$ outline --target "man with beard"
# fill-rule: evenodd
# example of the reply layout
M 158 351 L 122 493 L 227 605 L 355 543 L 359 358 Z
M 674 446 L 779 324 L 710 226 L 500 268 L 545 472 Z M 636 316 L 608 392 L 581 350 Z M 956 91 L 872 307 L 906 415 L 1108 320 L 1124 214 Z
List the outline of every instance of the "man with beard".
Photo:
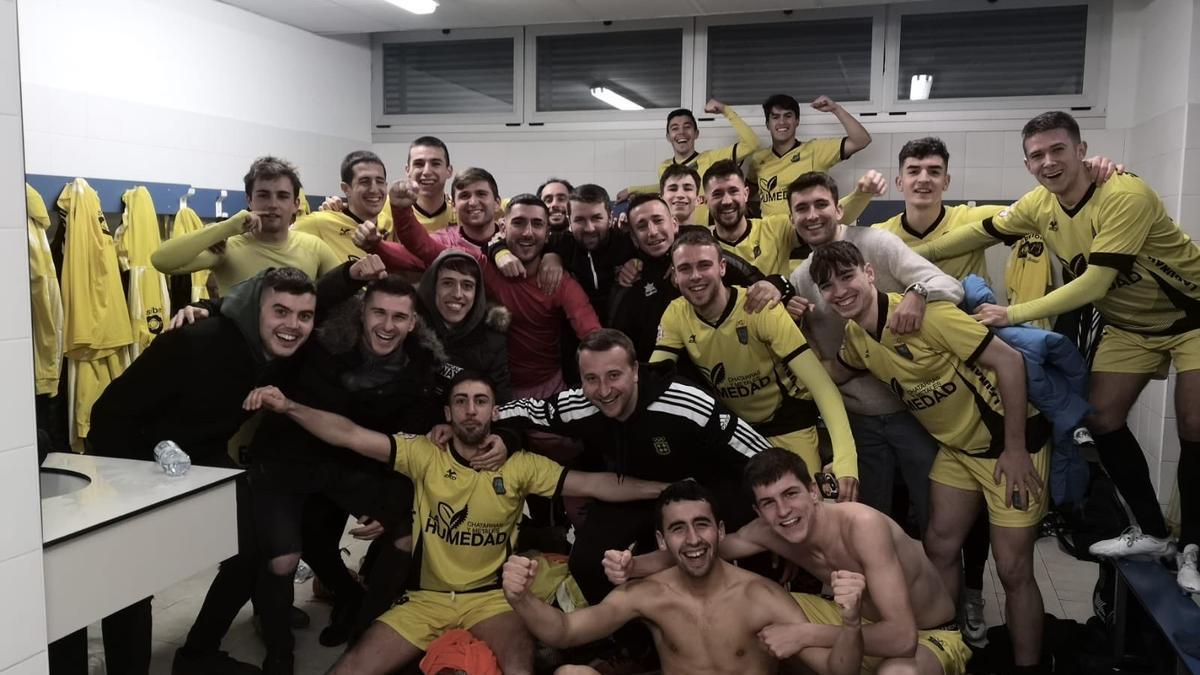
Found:
M 552 233 L 565 232 L 568 228 L 570 215 L 569 196 L 575 189 L 570 183 L 564 179 L 552 177 L 538 187 L 535 194 L 546 204 L 550 214 L 549 222 Z
M 747 290 L 724 282 L 725 267 L 718 244 L 710 233 L 704 230 L 682 234 L 671 247 L 672 272 L 683 297 L 674 300 L 663 314 L 651 363 L 687 358 L 698 367 L 718 398 L 773 443 L 797 453 L 814 469 L 820 467 L 816 425 L 818 412 L 828 430 L 833 451 L 833 471 L 839 482 L 839 500 L 853 501 L 857 496 L 858 470 L 855 447 L 840 394 L 802 334 L 783 306 L 770 306 L 754 314 L 747 310 Z
M 289 267 L 265 270 L 228 290 L 219 315 L 159 336 L 122 375 L 109 384 L 94 406 L 89 443 L 92 454 L 143 460 L 152 458 L 154 445 L 164 439 L 173 439 L 188 452 L 194 464 L 233 467 L 225 444 L 249 416 L 238 403 L 255 386 L 282 381 L 294 364 L 290 358 L 304 345 L 312 330 L 317 300 L 313 283 L 303 272 Z M 235 661 L 219 649 L 221 640 L 238 611 L 249 598 L 253 578 L 254 527 L 248 484 L 243 475 L 237 479 L 239 554 L 222 562 L 184 646 L 177 653 L 175 671 L 181 675 L 196 673 L 254 673 L 259 669 Z M 106 620 L 105 640 L 112 672 L 148 673 L 151 641 L 151 605 L 148 597 Z
M 276 387 L 254 390 L 244 403 L 247 409 L 265 408 L 287 416 L 329 445 L 344 448 L 387 465 L 412 479 L 416 491 L 414 549 L 420 551 L 414 587 L 398 605 L 380 617 L 330 671 L 336 674 L 368 675 L 395 672 L 419 656 L 443 631 L 464 627 L 492 648 L 504 673 L 532 674 L 533 643 L 520 620 L 513 614 L 495 580 L 513 544 L 525 497 L 529 494 L 586 496 L 612 500 L 652 499 L 666 485 L 611 474 L 570 471 L 541 456 L 517 451 L 497 470 L 476 470 L 471 463 L 482 451 L 482 444 L 489 433 L 495 404 L 492 386 L 484 377 L 464 371 L 452 381 L 444 412 L 453 434 L 445 449 L 422 437 L 403 434 L 392 436 L 362 428 L 344 417 L 310 408 L 287 399 Z
M 249 210 L 241 211 L 229 219 L 189 234 L 165 241 L 150 257 L 156 269 L 166 274 L 185 274 L 209 268 L 222 296 L 228 292 L 231 286 L 269 267 L 295 267 L 314 279 L 340 264 L 339 257 L 317 237 L 290 229 L 298 208 L 298 196 L 301 186 L 297 170 L 292 164 L 274 157 L 261 157 L 253 162 L 244 180 Z
M 768 551 L 797 565 L 822 580 L 841 574 L 854 574 L 865 582 L 866 593 L 862 601 L 864 672 L 902 672 L 929 675 L 961 675 L 971 654 L 954 625 L 955 607 L 937 571 L 923 551 L 920 542 L 908 537 L 893 521 L 866 505 L 825 503 L 802 459 L 784 449 L 771 448 L 749 461 L 744 478 L 752 491 L 757 519 L 721 540 L 719 552 L 722 559 L 736 560 Z M 820 596 L 793 593 L 808 621 L 776 623 L 764 628 L 759 635 L 772 652 L 782 658 L 833 645 L 841 638 L 838 605 Z M 627 580 L 657 573 L 673 565 L 672 557 L 660 552 L 636 557 L 625 549 L 607 552 L 604 566 L 612 582 L 623 586 Z
M 770 632 L 780 624 L 805 626 L 804 614 L 794 600 L 775 583 L 725 562 L 716 554 L 725 534 L 724 523 L 717 517 L 715 499 L 693 480 L 671 484 L 657 499 L 656 537 L 659 550 L 674 564 L 669 568 L 617 588 L 599 603 L 567 614 L 536 597 L 529 591 L 537 572 L 537 562 L 515 554 L 504 564 L 503 587 L 506 599 L 536 638 L 554 647 L 569 647 L 604 638 L 626 623 L 640 618 L 650 626 L 665 675 L 713 672 L 751 675 L 776 673 L 781 655 Z M 792 651 L 803 665 L 819 674 L 851 675 L 859 672 L 863 643 L 860 610 L 864 581 L 861 573 L 834 571 L 829 575 L 841 624 L 829 648 L 815 648 Z M 566 667 L 561 673 L 598 673 L 588 667 Z

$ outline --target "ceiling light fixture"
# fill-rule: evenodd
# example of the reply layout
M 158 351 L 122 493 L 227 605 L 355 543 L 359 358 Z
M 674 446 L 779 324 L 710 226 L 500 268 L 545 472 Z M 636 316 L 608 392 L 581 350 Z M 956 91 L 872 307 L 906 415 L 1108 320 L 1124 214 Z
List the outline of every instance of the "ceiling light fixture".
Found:
M 605 87 L 599 86 L 590 88 L 591 95 L 605 103 L 619 110 L 627 111 L 644 110 L 643 106 Z
M 434 13 L 438 6 L 438 2 L 431 0 L 387 0 L 388 2 L 409 12 L 421 15 L 425 15 Z
M 925 100 L 929 99 L 931 91 L 933 79 L 933 74 L 917 74 L 912 76 L 910 83 L 910 100 Z

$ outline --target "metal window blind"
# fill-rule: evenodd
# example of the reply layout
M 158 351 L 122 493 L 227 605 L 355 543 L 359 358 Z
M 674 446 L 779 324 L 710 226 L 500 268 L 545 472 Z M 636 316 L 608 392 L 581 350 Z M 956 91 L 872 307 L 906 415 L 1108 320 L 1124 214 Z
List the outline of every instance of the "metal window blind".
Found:
M 935 14 L 909 14 L 902 16 L 899 50 L 898 98 L 908 99 L 913 74 L 933 75 L 930 99 L 1081 94 L 1083 89 L 1088 9 L 1086 5 L 1041 8 Z
M 873 41 L 871 16 L 846 19 L 712 26 L 708 30 L 708 94 L 728 104 L 740 105 L 759 104 L 773 93 L 787 93 L 804 102 L 825 94 L 839 101 L 865 101 L 870 99 L 871 61 Z
M 393 115 L 454 113 L 507 112 L 513 111 L 513 91 L 514 63 L 512 38 L 451 41 L 390 43 L 382 45 L 383 73 L 383 113 Z
M 537 110 L 541 112 L 611 110 L 609 105 L 593 97 L 589 90 L 595 86 L 604 86 L 647 108 L 676 108 L 681 105 L 682 29 L 665 29 L 560 35 L 537 36 L 536 93 Z

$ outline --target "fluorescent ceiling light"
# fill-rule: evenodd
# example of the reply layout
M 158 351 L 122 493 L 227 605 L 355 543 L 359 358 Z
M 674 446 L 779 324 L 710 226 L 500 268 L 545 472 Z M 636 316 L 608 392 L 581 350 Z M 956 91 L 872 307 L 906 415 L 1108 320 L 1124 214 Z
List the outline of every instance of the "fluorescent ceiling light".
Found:
M 593 96 L 603 102 L 617 109 L 626 111 L 643 110 L 643 106 L 611 90 L 604 87 L 592 87 L 590 91 Z
M 424 15 L 434 13 L 439 4 L 433 0 L 386 0 L 390 3 L 412 13 Z

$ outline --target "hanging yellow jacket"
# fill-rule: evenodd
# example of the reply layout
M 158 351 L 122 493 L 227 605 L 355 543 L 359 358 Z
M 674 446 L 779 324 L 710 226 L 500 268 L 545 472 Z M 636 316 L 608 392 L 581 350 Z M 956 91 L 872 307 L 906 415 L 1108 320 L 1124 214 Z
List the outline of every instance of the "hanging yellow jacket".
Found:
M 1041 236 L 1036 234 L 1026 236 L 1013 246 L 1005 270 L 1005 281 L 1009 305 L 1021 304 L 1043 297 L 1051 289 L 1053 282 L 1051 262 L 1049 253 Z M 1050 318 L 1046 318 L 1031 322 L 1039 327 L 1049 329 L 1052 324 Z
M 147 187 L 140 186 L 126 191 L 122 197 L 125 207 L 121 225 L 114 236 L 121 269 L 129 272 L 128 295 L 129 316 L 134 340 L 130 350 L 130 358 L 136 358 L 166 326 L 170 316 L 169 295 L 166 276 L 156 270 L 150 262 L 150 256 L 161 244 L 156 211 Z
M 297 219 L 311 213 L 311 209 L 305 192 L 302 187 L 298 192 L 298 209 L 296 215 Z
M 170 233 L 170 238 L 180 237 L 203 229 L 205 225 L 197 213 L 189 207 L 182 207 L 174 218 Z M 190 302 L 196 302 L 209 297 L 207 284 L 210 273 L 209 269 L 203 269 L 190 274 L 191 286 Z
M 35 394 L 57 396 L 63 353 L 63 310 L 60 287 L 47 235 L 51 222 L 43 198 L 31 187 L 26 184 L 27 208 L 27 220 L 31 307 L 33 330 Z
M 108 383 L 122 372 L 128 363 L 127 347 L 134 341 L 123 291 L 114 241 L 109 235 L 97 193 L 83 179 L 77 178 L 65 186 L 57 201 L 57 208 L 64 214 L 65 234 L 62 280 L 62 295 L 64 310 L 64 354 L 68 359 L 68 385 L 71 402 L 69 421 L 72 445 L 78 450 L 90 427 L 91 406 Z

